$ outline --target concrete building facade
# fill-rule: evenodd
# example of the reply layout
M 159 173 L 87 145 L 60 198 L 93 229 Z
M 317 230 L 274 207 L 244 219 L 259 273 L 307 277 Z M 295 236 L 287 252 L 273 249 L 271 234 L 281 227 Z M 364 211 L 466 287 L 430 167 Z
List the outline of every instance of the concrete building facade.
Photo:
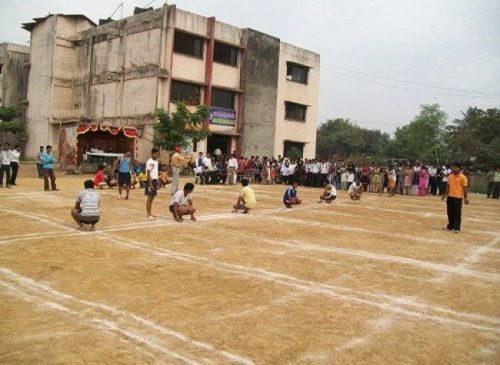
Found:
M 183 100 L 191 109 L 200 104 L 210 105 L 211 117 L 206 123 L 213 134 L 207 140 L 197 142 L 192 146 L 195 151 L 212 152 L 217 148 L 224 153 L 235 151 L 241 155 L 279 156 L 287 154 L 292 147 L 302 150 L 305 158 L 313 157 L 315 152 L 319 75 L 319 55 L 285 43 L 276 38 L 251 29 L 242 29 L 205 17 L 178 9 L 172 4 L 156 9 L 137 9 L 137 13 L 130 17 L 97 25 L 83 15 L 51 15 L 23 25 L 31 34 L 31 60 L 27 96 L 27 113 L 28 135 L 26 154 L 33 157 L 40 145 L 49 143 L 57 148 L 63 165 L 77 164 L 81 157 L 83 149 L 96 142 L 108 145 L 117 152 L 133 149 L 139 162 L 145 160 L 152 145 L 154 119 L 151 114 L 157 106 L 173 112 L 177 100 Z
M 24 105 L 27 97 L 28 73 L 30 52 L 30 47 L 9 43 L 2 43 L 0 46 L 0 106 L 6 106 L 19 108 L 23 112 L 22 119 L 25 120 L 24 110 L 25 111 Z M 18 134 L 8 134 L 3 138 L 12 144 L 22 143 L 23 136 Z

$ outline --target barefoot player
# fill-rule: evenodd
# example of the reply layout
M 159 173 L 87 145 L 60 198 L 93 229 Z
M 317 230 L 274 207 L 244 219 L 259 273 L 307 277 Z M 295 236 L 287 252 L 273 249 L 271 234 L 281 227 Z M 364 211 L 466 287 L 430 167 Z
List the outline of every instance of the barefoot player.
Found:
M 297 189 L 298 185 L 297 182 L 293 182 L 292 185 L 288 186 L 286 190 L 283 198 L 283 202 L 287 208 L 292 208 L 292 205 L 298 204 L 297 205 L 302 203 L 302 200 L 298 198 L 297 193 Z
M 183 190 L 178 190 L 173 196 L 170 203 L 169 208 L 170 212 L 172 213 L 175 220 L 180 223 L 183 221 L 183 215 L 191 215 L 191 221 L 195 222 L 196 220 L 194 213 L 197 211 L 193 204 L 191 195 L 194 189 L 194 185 L 191 183 L 186 183 Z
M 323 202 L 324 201 L 329 204 L 336 199 L 337 191 L 336 193 L 336 188 L 331 184 L 330 184 L 329 180 L 326 180 L 326 184 L 325 189 L 320 197 L 319 203 Z
M 244 211 L 242 212 L 246 214 L 257 205 L 254 190 L 247 185 L 249 184 L 248 179 L 245 178 L 240 181 L 243 187 L 240 191 L 237 202 L 233 207 L 234 208 L 233 213 L 237 213 L 239 209 Z
M 150 220 L 154 220 L 156 218 L 151 214 L 153 200 L 157 194 L 158 184 L 158 175 L 159 177 L 158 168 L 158 163 L 159 149 L 153 148 L 151 152 L 151 158 L 147 161 L 146 165 L 146 169 L 147 179 L 145 186 L 145 195 L 147 196 L 147 200 L 146 205 L 147 215 Z

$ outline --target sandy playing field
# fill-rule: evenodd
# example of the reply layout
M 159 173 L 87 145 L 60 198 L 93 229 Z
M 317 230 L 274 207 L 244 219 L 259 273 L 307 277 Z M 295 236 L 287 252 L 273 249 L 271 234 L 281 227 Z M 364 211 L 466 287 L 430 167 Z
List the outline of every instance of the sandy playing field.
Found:
M 59 364 L 175 364 L 180 363 L 291 364 L 424 364 L 500 364 L 500 203 L 473 194 L 471 205 L 464 207 L 462 232 L 458 235 L 440 230 L 446 220 L 445 205 L 439 198 L 387 197 L 367 194 L 358 202 L 350 202 L 343 191 L 332 205 L 317 203 L 320 189 L 298 188 L 305 204 L 287 211 L 280 203 L 284 186 L 254 186 L 260 206 L 249 215 L 229 213 L 240 186 L 196 186 L 194 194 L 198 223 L 176 223 L 168 213 L 169 191 L 161 190 L 152 210 L 159 218 L 151 224 L 145 217 L 145 198 L 142 191 L 133 191 L 129 201 L 119 200 L 116 189 L 101 192 L 102 218 L 95 233 L 78 232 L 69 212 L 86 176 L 58 176 L 59 192 L 43 192 L 43 181 L 34 177 L 32 166 L 25 166 L 14 190 L 0 189 L 0 364 Z

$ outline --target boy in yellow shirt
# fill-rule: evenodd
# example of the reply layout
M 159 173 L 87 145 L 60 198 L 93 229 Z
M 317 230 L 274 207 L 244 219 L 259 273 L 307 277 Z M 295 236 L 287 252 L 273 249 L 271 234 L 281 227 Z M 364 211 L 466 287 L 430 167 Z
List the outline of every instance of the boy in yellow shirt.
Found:
M 237 202 L 233 207 L 232 213 L 236 213 L 240 210 L 243 210 L 243 213 L 247 214 L 251 209 L 256 207 L 257 203 L 255 196 L 254 190 L 247 185 L 249 184 L 248 179 L 245 178 L 240 181 L 243 187 L 240 191 Z

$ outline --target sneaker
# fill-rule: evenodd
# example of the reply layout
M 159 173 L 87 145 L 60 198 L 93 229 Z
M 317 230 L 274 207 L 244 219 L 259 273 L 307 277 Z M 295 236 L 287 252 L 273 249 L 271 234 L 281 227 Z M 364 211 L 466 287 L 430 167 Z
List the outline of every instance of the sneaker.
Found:
M 457 234 L 461 232 L 460 231 L 455 229 L 454 231 L 453 229 L 453 233 Z
M 440 229 L 445 230 L 452 230 L 450 229 L 446 226 L 444 226 Z

